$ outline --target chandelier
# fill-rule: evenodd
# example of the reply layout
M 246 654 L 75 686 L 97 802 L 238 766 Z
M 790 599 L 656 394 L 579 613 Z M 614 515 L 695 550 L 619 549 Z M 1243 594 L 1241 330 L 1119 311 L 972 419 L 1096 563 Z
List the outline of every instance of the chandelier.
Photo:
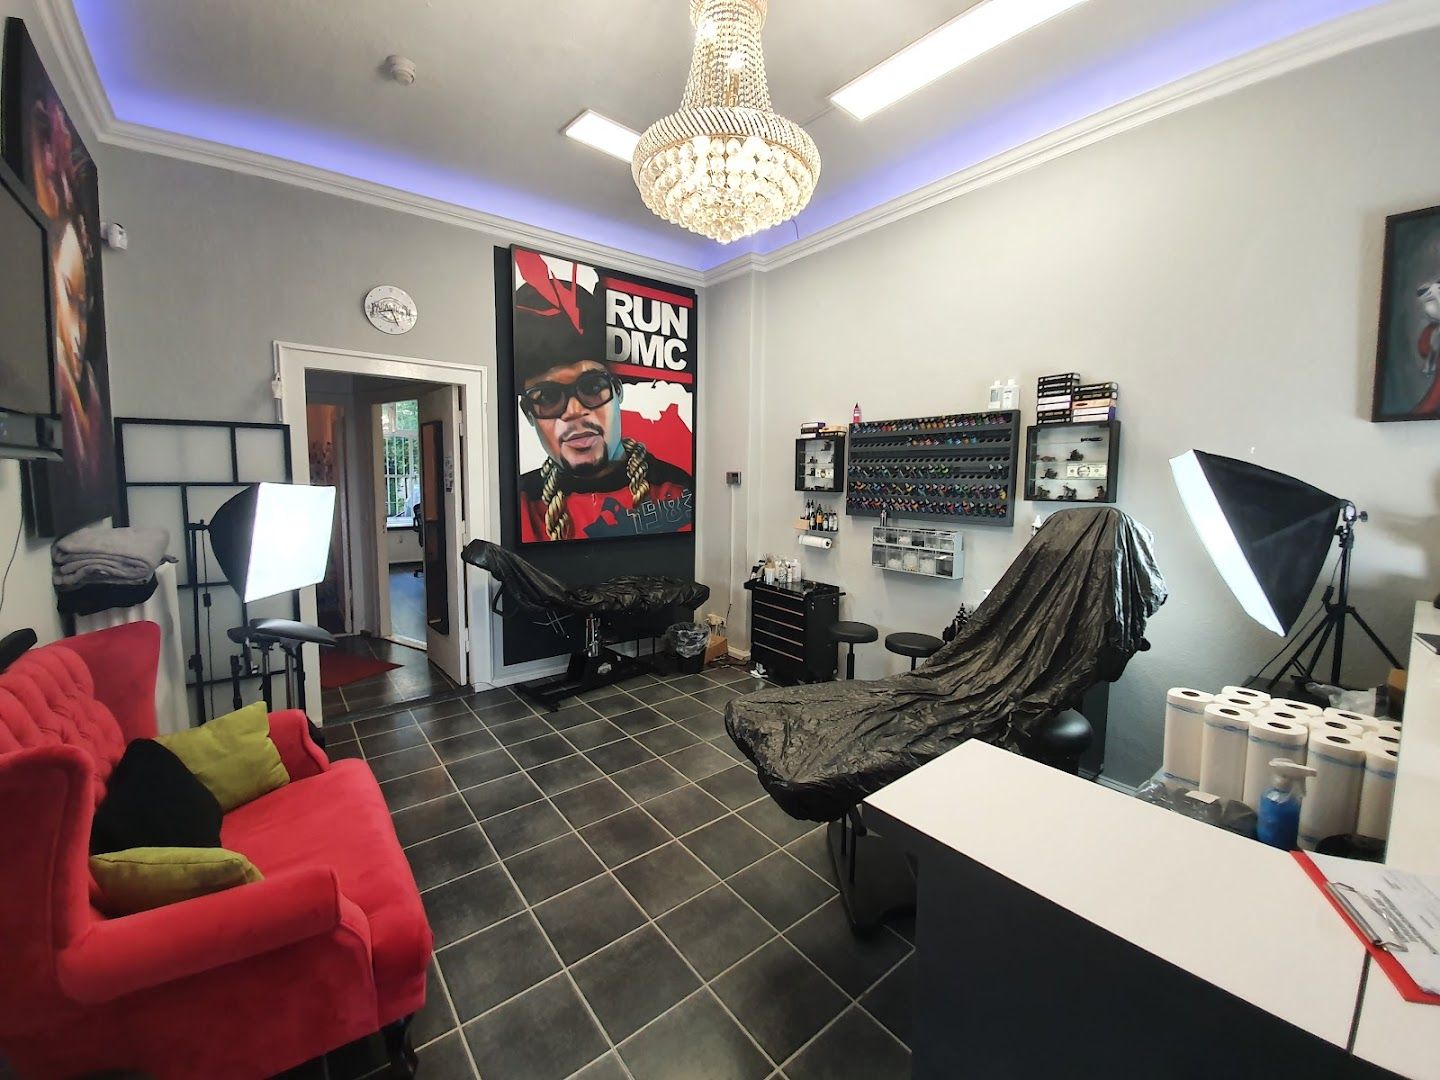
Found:
M 760 39 L 769 0 L 690 0 L 691 20 L 697 30 L 692 61 L 680 109 L 656 122 L 639 138 L 631 171 L 646 206 L 658 216 L 725 244 L 791 219 L 809 203 L 822 167 L 814 142 L 801 127 L 772 111 Z

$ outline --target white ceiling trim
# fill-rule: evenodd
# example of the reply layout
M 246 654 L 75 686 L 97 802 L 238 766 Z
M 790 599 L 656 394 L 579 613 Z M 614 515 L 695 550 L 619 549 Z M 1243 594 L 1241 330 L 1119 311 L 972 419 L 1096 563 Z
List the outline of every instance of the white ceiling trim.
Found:
M 35 0 L 39 20 L 55 47 L 62 75 L 75 94 L 82 119 L 103 143 L 244 173 L 480 231 L 539 247 L 557 248 L 606 265 L 695 287 L 714 285 L 748 272 L 775 269 L 1146 123 L 1261 82 L 1368 45 L 1440 25 L 1440 6 L 1432 0 L 1401 0 L 1353 14 L 1260 49 L 1103 111 L 766 254 L 745 254 L 706 271 L 641 256 L 540 227 L 295 162 L 122 121 L 113 113 L 70 0 Z

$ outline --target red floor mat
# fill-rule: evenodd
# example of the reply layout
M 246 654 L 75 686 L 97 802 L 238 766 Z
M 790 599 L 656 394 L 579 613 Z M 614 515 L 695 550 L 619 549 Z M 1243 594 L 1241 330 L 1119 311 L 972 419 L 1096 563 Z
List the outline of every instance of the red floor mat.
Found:
M 336 649 L 321 650 L 320 663 L 320 680 L 323 689 L 333 689 L 360 681 L 399 667 L 400 665 L 366 656 L 356 655 Z

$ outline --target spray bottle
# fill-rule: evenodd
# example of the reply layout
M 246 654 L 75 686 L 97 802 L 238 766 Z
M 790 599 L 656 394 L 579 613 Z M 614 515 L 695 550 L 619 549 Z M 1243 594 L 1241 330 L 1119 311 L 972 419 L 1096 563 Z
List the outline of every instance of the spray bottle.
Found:
M 1287 851 L 1296 849 L 1301 810 L 1306 780 L 1317 775 L 1314 768 L 1298 764 L 1286 758 L 1275 758 L 1268 762 L 1274 774 L 1272 784 L 1262 795 L 1258 803 L 1257 840 Z

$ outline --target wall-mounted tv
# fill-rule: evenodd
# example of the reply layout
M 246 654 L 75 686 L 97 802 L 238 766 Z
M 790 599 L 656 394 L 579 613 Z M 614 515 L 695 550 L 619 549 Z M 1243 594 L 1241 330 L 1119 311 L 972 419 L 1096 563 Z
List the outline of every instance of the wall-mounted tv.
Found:
M 0 161 L 0 457 L 60 459 L 63 441 L 54 382 L 54 341 L 46 219 L 29 191 L 5 164 Z

